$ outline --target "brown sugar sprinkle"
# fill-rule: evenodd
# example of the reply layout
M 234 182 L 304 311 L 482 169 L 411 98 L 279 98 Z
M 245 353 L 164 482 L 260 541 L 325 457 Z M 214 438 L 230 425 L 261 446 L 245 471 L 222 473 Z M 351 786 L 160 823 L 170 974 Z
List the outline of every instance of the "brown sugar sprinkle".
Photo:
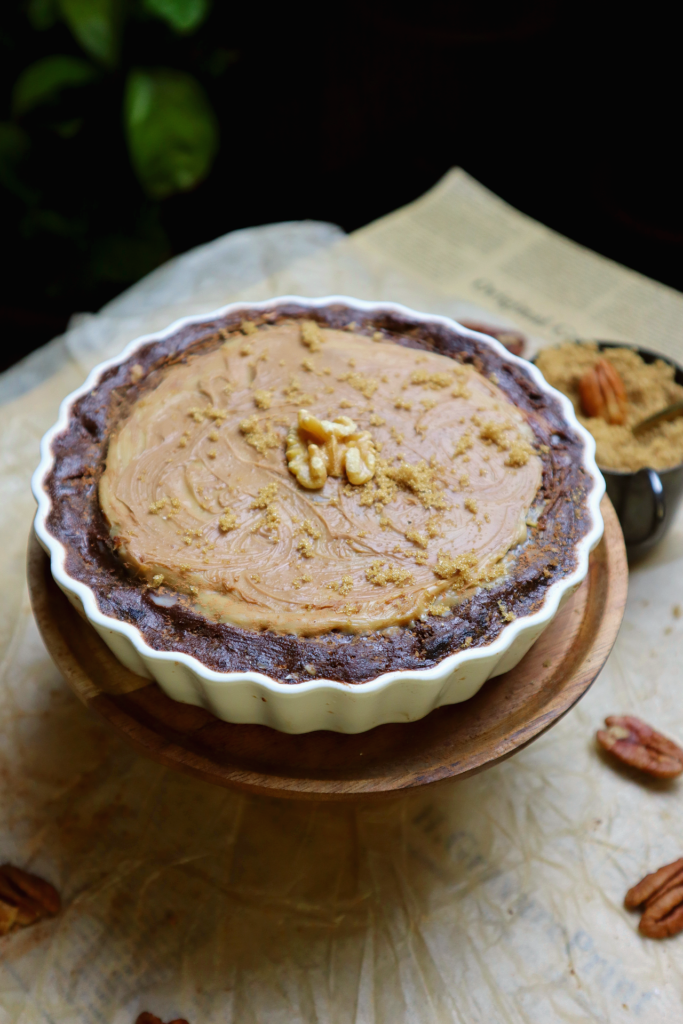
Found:
M 394 407 L 400 410 L 411 411 L 413 406 L 412 402 L 399 397 L 397 397 L 394 403 Z
M 148 585 L 152 588 L 158 588 L 164 581 L 164 574 L 154 574 L 151 581 Z
M 245 342 L 240 346 L 239 351 L 240 356 L 245 357 L 250 356 L 253 352 L 253 348 L 250 342 Z
M 600 351 L 594 343 L 569 343 L 542 350 L 535 361 L 548 382 L 570 398 L 580 421 L 595 437 L 597 449 L 596 456 L 599 466 L 619 471 L 634 472 L 646 468 L 666 470 L 683 462 L 683 418 L 657 424 L 642 434 L 634 435 L 631 430 L 635 424 L 683 398 L 683 387 L 675 382 L 673 366 L 661 359 L 647 364 L 638 353 L 628 348 L 612 348 Z M 593 369 L 600 359 L 605 359 L 616 369 L 624 385 L 628 402 L 625 424 L 608 424 L 604 419 L 586 417 L 581 407 L 578 385 L 581 378 L 587 371 Z
M 502 601 L 497 602 L 501 616 L 505 622 L 512 622 L 516 617 L 512 612 L 508 611 L 506 607 Z
M 375 559 L 366 571 L 366 576 L 367 580 L 377 586 L 385 586 L 389 584 L 402 585 L 406 583 L 410 584 L 414 584 L 414 577 L 410 571 L 394 564 L 390 564 L 385 568 L 386 563 L 379 559 Z
M 280 516 L 276 504 L 272 503 L 266 507 L 264 514 L 250 530 L 250 533 L 256 533 L 262 529 L 268 533 L 277 533 L 280 522 Z
M 151 514 L 158 514 L 168 508 L 169 514 L 172 514 L 180 510 L 181 506 L 180 500 L 176 497 L 169 499 L 168 497 L 164 497 L 155 502 L 151 503 L 148 508 L 148 512 Z
M 412 384 L 425 386 L 435 390 L 447 387 L 453 383 L 453 376 L 451 372 L 430 372 L 426 370 L 413 370 L 410 380 Z
M 421 550 L 409 553 L 414 557 L 415 562 L 420 565 L 423 565 L 427 564 L 428 558 L 429 556 L 427 551 Z
M 217 453 L 216 449 L 212 449 L 207 452 L 208 457 L 211 459 L 215 459 L 217 455 Z
M 472 497 L 467 497 L 464 502 L 464 506 L 466 510 L 475 515 L 478 511 L 478 505 L 476 500 Z
M 238 524 L 237 516 L 233 511 L 228 509 L 224 513 L 219 519 L 219 527 L 222 532 L 228 532 L 237 528 Z
M 315 400 L 315 396 L 303 392 L 300 381 L 296 375 L 291 374 L 289 384 L 282 389 L 283 393 L 288 401 L 291 403 L 304 406 L 312 404 Z
M 262 455 L 269 449 L 280 447 L 281 443 L 281 439 L 272 429 L 270 421 L 266 421 L 265 426 L 260 423 L 257 416 L 255 415 L 241 421 L 239 425 L 240 431 L 244 434 L 247 444 L 254 448 Z
M 219 433 L 218 433 L 215 429 L 210 431 L 208 435 L 208 439 L 214 442 L 218 441 L 220 437 Z
M 313 546 L 312 541 L 305 537 L 301 537 L 296 544 L 296 549 L 303 557 L 308 558 L 314 557 L 315 553 Z
M 261 582 L 261 578 L 260 574 L 256 573 L 250 575 L 250 579 L 255 583 L 259 583 Z
M 310 358 L 306 358 L 302 360 L 301 366 L 305 371 L 315 373 L 315 367 L 312 360 Z
M 472 421 L 475 425 L 480 427 L 479 432 L 479 437 L 486 443 L 493 443 L 502 451 L 506 451 L 510 449 L 512 442 L 506 437 L 506 433 L 514 429 L 510 424 L 502 424 L 495 421 L 490 421 L 482 422 L 477 416 L 473 416 Z
M 467 451 L 473 447 L 473 440 L 470 432 L 466 431 L 459 440 L 453 453 L 452 458 L 455 458 L 462 455 Z
M 447 504 L 441 492 L 436 485 L 437 469 L 430 467 L 424 460 L 415 465 L 403 461 L 396 467 L 391 466 L 388 461 L 379 459 L 377 463 L 374 479 L 360 488 L 355 489 L 349 494 L 358 494 L 360 506 L 383 505 L 389 504 L 394 498 L 398 486 L 410 491 L 417 496 L 425 508 L 446 509 Z
M 243 319 L 240 325 L 240 329 L 244 335 L 252 335 L 257 333 L 257 328 L 255 324 L 251 321 Z
M 314 540 L 320 539 L 322 535 L 321 531 L 310 519 L 305 519 L 301 525 L 301 530 Z
M 370 425 L 376 427 L 384 425 L 387 421 L 382 417 L 376 413 L 372 413 L 370 417 Z
M 379 385 L 376 379 L 357 372 L 349 372 L 341 375 L 337 378 L 340 382 L 346 382 L 353 388 L 361 393 L 367 399 L 371 399 Z
M 428 545 L 428 539 L 426 535 L 414 529 L 410 529 L 405 532 L 406 539 L 419 546 L 425 549 Z
M 272 401 L 272 392 L 265 389 L 259 389 L 255 391 L 253 396 L 255 405 L 260 409 L 267 410 L 270 408 Z
M 513 444 L 505 461 L 505 466 L 516 467 L 520 467 L 526 465 L 531 455 L 534 454 L 533 449 L 528 443 L 520 440 Z
M 425 411 L 429 411 L 437 404 L 438 400 L 431 396 L 426 396 L 420 399 L 420 403 L 424 408 Z
M 379 342 L 383 341 L 383 335 L 379 332 L 378 331 L 373 333 L 372 338 L 373 342 Z
M 397 445 L 401 445 L 403 443 L 404 437 L 403 433 L 399 432 L 393 424 L 389 430 L 394 441 Z
M 474 583 L 477 577 L 477 570 L 478 566 L 476 557 L 473 552 L 467 553 L 452 557 L 445 552 L 439 551 L 437 558 L 437 562 L 433 569 L 434 574 L 441 578 L 450 580 L 457 588 L 461 589 Z
M 341 399 L 339 402 L 339 407 L 345 409 L 353 408 L 353 403 L 346 399 Z
M 250 505 L 251 510 L 265 509 L 274 499 L 278 491 L 278 482 L 272 482 L 259 489 L 257 496 Z
M 142 365 L 137 363 L 131 367 L 130 374 L 131 381 L 135 383 L 139 382 L 144 375 L 144 369 Z
M 319 325 L 314 320 L 302 320 L 300 323 L 300 332 L 301 342 L 309 348 L 312 353 L 320 350 L 325 340 Z
M 350 575 L 344 574 L 340 582 L 339 583 L 333 582 L 328 584 L 328 588 L 337 592 L 342 596 L 347 596 L 349 592 L 353 589 L 354 584 L 353 579 Z
M 390 518 L 386 516 L 382 515 L 379 519 L 379 525 L 381 529 L 393 529 L 394 525 Z
M 443 495 L 436 485 L 436 471 L 423 460 L 414 465 L 404 461 L 400 466 L 395 468 L 391 467 L 387 469 L 387 475 L 395 482 L 414 493 L 419 499 L 425 508 L 445 509 L 447 505 Z
M 441 535 L 441 523 L 438 516 L 433 516 L 426 522 L 426 530 L 428 537 L 433 538 L 437 537 Z
M 219 409 L 213 406 L 208 406 L 204 411 L 206 416 L 211 419 L 215 421 L 222 421 L 226 419 L 228 414 L 226 410 Z
M 431 616 L 442 617 L 450 613 L 451 609 L 445 604 L 434 601 L 427 609 L 427 614 Z
M 469 487 L 470 483 L 470 478 L 468 473 L 464 473 L 460 475 L 458 483 L 461 488 Z

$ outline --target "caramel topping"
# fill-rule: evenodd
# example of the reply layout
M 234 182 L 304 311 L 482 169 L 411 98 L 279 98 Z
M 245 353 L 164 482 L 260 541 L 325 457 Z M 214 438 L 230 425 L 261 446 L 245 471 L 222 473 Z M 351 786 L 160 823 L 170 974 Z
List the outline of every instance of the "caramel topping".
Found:
M 229 337 L 220 347 L 170 367 L 158 387 L 143 394 L 111 438 L 99 498 L 122 560 L 155 591 L 175 592 L 208 617 L 249 628 L 318 636 L 335 628 L 355 632 L 405 624 L 424 615 L 448 615 L 461 597 L 506 570 L 505 554 L 526 538 L 526 519 L 541 481 L 541 466 L 526 419 L 489 379 L 438 354 L 419 352 L 305 321 L 247 328 L 253 359 L 240 356 L 245 335 Z M 301 383 L 302 344 L 316 355 L 304 369 L 315 394 L 304 393 Z

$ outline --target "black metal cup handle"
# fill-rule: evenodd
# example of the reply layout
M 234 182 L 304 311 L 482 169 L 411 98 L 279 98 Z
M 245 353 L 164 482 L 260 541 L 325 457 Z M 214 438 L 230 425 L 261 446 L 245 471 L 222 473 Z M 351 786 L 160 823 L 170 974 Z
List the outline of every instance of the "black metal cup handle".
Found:
M 658 473 L 652 469 L 648 469 L 647 473 L 653 499 L 654 507 L 654 513 L 652 529 L 642 543 L 647 542 L 651 544 L 657 543 L 660 539 L 665 529 L 666 517 L 666 503 L 664 491 L 661 479 Z

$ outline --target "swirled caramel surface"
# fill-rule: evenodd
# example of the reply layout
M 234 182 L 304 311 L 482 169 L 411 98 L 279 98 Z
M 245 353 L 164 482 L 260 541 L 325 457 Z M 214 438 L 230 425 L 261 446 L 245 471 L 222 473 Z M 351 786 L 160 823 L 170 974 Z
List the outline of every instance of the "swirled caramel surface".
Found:
M 541 460 L 532 448 L 533 436 L 524 417 L 495 384 L 471 367 L 437 354 L 381 342 L 345 330 L 321 329 L 310 322 L 284 322 L 228 337 L 220 347 L 169 367 L 159 385 L 142 395 L 112 435 L 99 488 L 100 503 L 121 558 L 166 603 L 185 599 L 208 618 L 252 629 L 315 636 L 337 629 L 360 632 L 402 625 L 425 616 L 448 616 L 464 596 L 504 574 L 511 550 L 526 538 L 526 519 L 541 482 Z M 372 479 L 354 486 L 345 475 L 329 475 L 319 489 L 304 488 L 288 468 L 285 443 L 303 408 L 322 421 L 347 417 L 372 438 L 377 461 Z

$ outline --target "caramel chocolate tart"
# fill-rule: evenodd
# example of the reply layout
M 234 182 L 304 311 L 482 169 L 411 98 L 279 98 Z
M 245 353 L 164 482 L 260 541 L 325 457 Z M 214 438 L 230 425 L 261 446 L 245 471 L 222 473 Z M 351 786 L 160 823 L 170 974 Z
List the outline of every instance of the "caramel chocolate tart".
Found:
M 53 575 L 129 667 L 159 679 L 153 659 L 169 672 L 183 666 L 219 680 L 265 678 L 291 692 L 320 680 L 350 688 L 399 675 L 437 679 L 441 666 L 485 659 L 488 676 L 522 655 L 586 572 L 588 552 L 601 535 L 601 479 L 592 461 L 591 440 L 574 420 L 567 400 L 545 385 L 538 371 L 505 351 L 498 343 L 440 317 L 424 317 L 392 304 L 293 299 L 230 307 L 211 316 L 181 321 L 161 334 L 133 343 L 120 358 L 94 371 L 83 389 L 64 403 L 61 420 L 44 440 L 43 461 L 33 481 L 39 504 L 36 533 L 53 555 Z M 122 635 L 112 640 L 112 621 Z

